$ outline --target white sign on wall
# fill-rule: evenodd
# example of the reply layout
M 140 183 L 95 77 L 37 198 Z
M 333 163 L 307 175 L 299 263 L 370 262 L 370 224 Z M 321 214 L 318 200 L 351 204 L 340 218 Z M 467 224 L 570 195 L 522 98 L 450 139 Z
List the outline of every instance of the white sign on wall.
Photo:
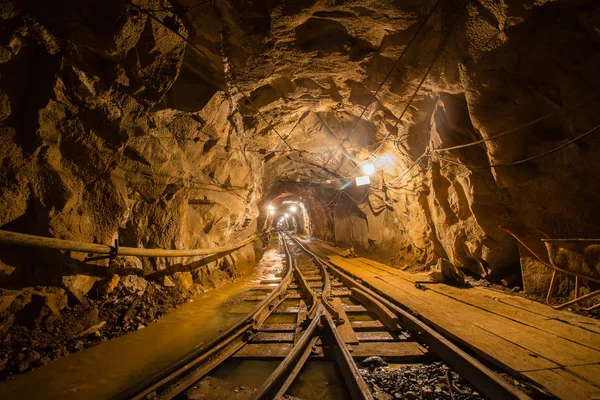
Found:
M 370 183 L 370 179 L 368 175 L 364 175 L 366 176 L 361 176 L 356 178 L 356 185 L 358 186 L 369 185 Z

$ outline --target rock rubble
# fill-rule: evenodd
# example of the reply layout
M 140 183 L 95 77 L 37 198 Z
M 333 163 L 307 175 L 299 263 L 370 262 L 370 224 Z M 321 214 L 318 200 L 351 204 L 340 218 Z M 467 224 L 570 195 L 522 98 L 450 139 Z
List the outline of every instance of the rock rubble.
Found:
M 0 313 L 0 378 L 27 371 L 44 365 L 55 359 L 84 349 L 126 333 L 141 329 L 165 315 L 169 310 L 182 304 L 189 299 L 190 294 L 175 287 L 164 287 L 152 282 L 147 282 L 141 278 L 145 285 L 132 288 L 130 283 L 120 284 L 108 294 L 86 298 L 85 304 L 69 303 L 65 290 L 54 290 L 42 287 L 11 291 L 2 290 L 3 307 Z
M 467 382 L 443 363 L 436 362 L 431 364 L 407 366 L 395 369 L 388 369 L 380 367 L 361 369 L 361 373 L 366 382 L 371 386 L 375 398 L 379 400 L 404 399 L 408 400 L 427 399 L 448 399 L 463 400 L 486 399 L 480 394 Z

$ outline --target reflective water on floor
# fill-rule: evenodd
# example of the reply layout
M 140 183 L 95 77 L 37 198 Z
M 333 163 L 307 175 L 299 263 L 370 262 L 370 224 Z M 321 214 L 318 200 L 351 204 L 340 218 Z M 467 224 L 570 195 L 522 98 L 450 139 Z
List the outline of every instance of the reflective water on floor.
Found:
M 221 364 L 207 375 L 221 379 L 236 385 L 255 388 L 259 388 L 279 365 L 281 360 L 273 360 L 269 361 L 263 360 L 247 360 L 236 358 L 230 358 Z
M 252 272 L 235 282 L 223 286 L 196 297 L 190 302 L 171 312 L 158 321 L 139 331 L 112 340 L 55 361 L 37 370 L 0 382 L 0 399 L 105 399 L 116 394 L 153 374 L 183 356 L 193 348 L 207 343 L 242 317 L 246 308 L 239 303 L 243 297 L 247 296 L 250 288 L 259 284 L 260 280 L 271 279 L 281 276 L 285 269 L 285 258 L 278 248 L 276 238 L 270 244 L 261 261 Z
M 344 383 L 342 375 L 334 361 L 315 361 L 309 360 L 304 366 L 286 394 L 300 398 L 304 400 L 337 400 L 352 399 Z

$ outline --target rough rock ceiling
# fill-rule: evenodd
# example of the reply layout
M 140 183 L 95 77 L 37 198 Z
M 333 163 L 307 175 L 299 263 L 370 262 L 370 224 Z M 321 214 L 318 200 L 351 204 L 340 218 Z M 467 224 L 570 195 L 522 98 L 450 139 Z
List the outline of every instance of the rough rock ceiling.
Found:
M 600 12 L 595 1 L 538 1 L 486 0 L 394 1 L 390 0 L 318 1 L 113 1 L 4 2 L 1 10 L 7 29 L 2 30 L 2 202 L 0 225 L 34 233 L 109 243 L 118 231 L 127 246 L 192 247 L 220 243 L 257 230 L 257 218 L 267 202 L 284 192 L 307 194 L 311 208 L 325 221 L 317 234 L 386 257 L 399 265 L 429 265 L 440 256 L 482 275 L 496 268 L 517 265 L 520 259 L 514 242 L 496 228 L 501 222 L 529 231 L 544 225 L 556 236 L 599 236 L 598 219 L 597 140 L 584 139 L 549 157 L 507 168 L 485 168 L 491 164 L 508 164 L 554 149 L 598 125 L 599 81 L 597 76 Z M 381 171 L 366 194 L 363 189 L 339 190 L 374 150 Z M 479 145 L 438 153 L 433 150 L 482 140 Z M 144 260 L 146 269 L 162 268 Z M 489 138 L 508 131 L 500 140 Z

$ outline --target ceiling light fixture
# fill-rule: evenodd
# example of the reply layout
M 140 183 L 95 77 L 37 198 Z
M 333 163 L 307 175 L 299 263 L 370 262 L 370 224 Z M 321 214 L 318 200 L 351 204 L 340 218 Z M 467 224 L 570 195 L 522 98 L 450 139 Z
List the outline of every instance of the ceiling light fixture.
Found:
M 376 169 L 374 165 L 370 163 L 364 163 L 362 167 L 363 173 L 366 175 L 372 175 L 374 172 L 375 174 Z

